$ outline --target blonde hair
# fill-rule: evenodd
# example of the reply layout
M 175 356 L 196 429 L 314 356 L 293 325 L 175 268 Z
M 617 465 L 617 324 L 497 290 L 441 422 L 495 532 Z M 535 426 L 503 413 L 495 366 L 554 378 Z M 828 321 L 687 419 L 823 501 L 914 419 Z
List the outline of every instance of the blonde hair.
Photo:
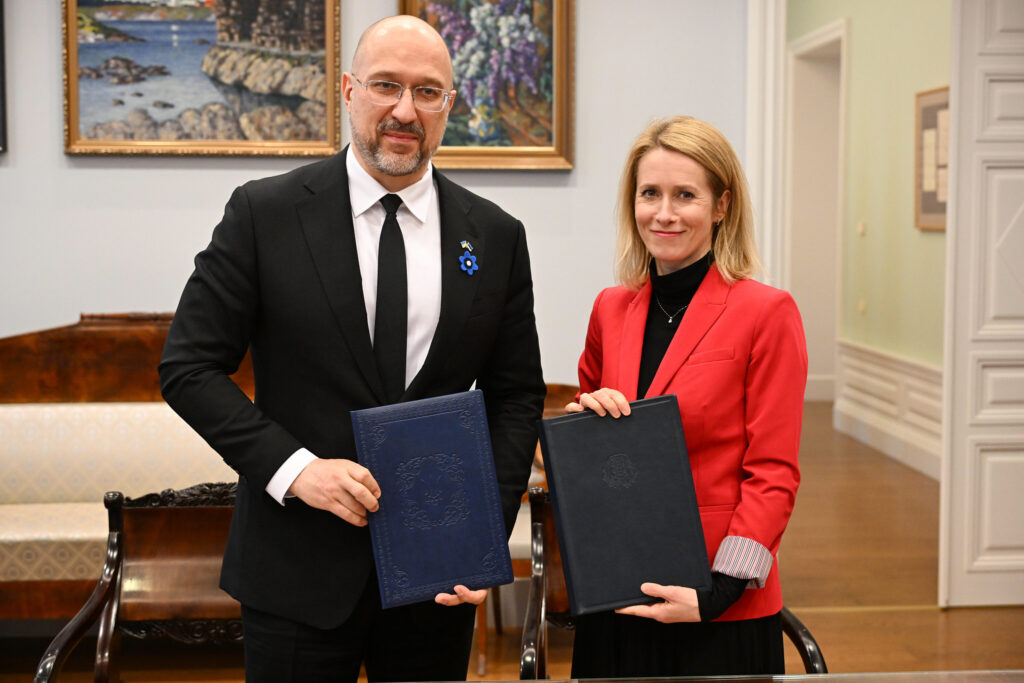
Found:
M 621 283 L 631 289 L 638 289 L 648 280 L 651 255 L 640 237 L 634 214 L 638 164 L 641 158 L 652 149 L 661 148 L 689 156 L 704 168 L 716 203 L 727 189 L 732 195 L 725 215 L 713 232 L 712 248 L 716 265 L 726 282 L 750 278 L 761 269 L 753 234 L 753 216 L 746 179 L 739 161 L 728 140 L 712 125 L 690 116 L 677 116 L 653 122 L 637 137 L 628 155 L 621 179 L 617 209 L 618 233 L 616 252 L 616 274 Z

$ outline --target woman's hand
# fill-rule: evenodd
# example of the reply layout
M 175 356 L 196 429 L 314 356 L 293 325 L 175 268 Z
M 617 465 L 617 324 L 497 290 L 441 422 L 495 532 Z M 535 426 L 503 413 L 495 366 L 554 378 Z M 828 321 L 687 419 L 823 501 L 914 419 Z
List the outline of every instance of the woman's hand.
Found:
M 466 603 L 476 605 L 483 603 L 487 596 L 489 589 L 471 590 L 463 585 L 456 585 L 454 588 L 455 594 L 444 593 L 440 593 L 435 596 L 435 602 L 442 605 L 449 606 L 453 606 Z
M 645 594 L 657 598 L 661 598 L 664 602 L 647 605 L 637 605 L 616 609 L 616 613 L 650 618 L 663 623 L 688 622 L 697 622 L 701 621 L 697 595 L 695 589 L 678 586 L 666 586 L 648 582 L 641 585 L 641 591 Z
M 614 389 L 605 387 L 591 393 L 582 393 L 578 402 L 571 402 L 564 407 L 567 413 L 581 412 L 585 409 L 592 410 L 602 417 L 608 414 L 615 418 L 622 416 L 628 416 L 630 412 L 629 402 L 622 393 Z

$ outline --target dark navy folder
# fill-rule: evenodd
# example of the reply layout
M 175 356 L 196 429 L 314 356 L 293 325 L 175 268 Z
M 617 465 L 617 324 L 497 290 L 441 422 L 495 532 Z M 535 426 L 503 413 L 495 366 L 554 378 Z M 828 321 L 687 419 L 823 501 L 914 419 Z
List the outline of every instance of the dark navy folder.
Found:
M 709 564 L 676 396 L 671 395 L 631 402 L 631 415 L 615 419 L 588 411 L 542 420 L 538 426 L 571 610 L 577 615 L 658 601 L 639 591 L 643 581 L 703 589 L 712 586 Z
M 351 412 L 359 462 L 369 469 L 381 488 L 380 507 L 368 519 L 383 608 L 434 599 L 438 592 L 452 593 L 458 583 L 474 590 L 513 582 L 513 577 L 482 392 L 472 391 Z

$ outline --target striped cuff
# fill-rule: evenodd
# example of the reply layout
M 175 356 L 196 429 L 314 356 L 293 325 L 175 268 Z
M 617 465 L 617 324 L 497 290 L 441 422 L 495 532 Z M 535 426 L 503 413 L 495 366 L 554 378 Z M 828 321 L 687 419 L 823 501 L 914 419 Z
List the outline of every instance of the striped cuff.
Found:
M 773 558 L 768 548 L 752 539 L 739 536 L 726 536 L 719 547 L 711 570 L 717 572 L 738 578 L 751 580 L 747 588 L 763 588 L 773 563 Z

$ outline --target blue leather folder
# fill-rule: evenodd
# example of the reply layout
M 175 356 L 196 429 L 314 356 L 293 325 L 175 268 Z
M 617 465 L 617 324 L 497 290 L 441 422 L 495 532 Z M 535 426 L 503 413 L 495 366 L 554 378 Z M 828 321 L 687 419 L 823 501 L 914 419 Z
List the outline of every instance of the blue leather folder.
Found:
M 359 462 L 369 469 L 381 488 L 380 507 L 368 519 L 383 608 L 434 599 L 438 592 L 452 593 L 457 583 L 476 589 L 511 583 L 513 577 L 482 392 L 477 390 L 351 412 Z
M 711 588 L 710 569 L 677 400 L 673 395 L 631 402 L 631 415 L 615 419 L 588 411 L 542 420 L 538 426 L 571 610 L 574 616 L 632 605 L 658 602 L 639 590 L 644 581 L 698 588 Z

